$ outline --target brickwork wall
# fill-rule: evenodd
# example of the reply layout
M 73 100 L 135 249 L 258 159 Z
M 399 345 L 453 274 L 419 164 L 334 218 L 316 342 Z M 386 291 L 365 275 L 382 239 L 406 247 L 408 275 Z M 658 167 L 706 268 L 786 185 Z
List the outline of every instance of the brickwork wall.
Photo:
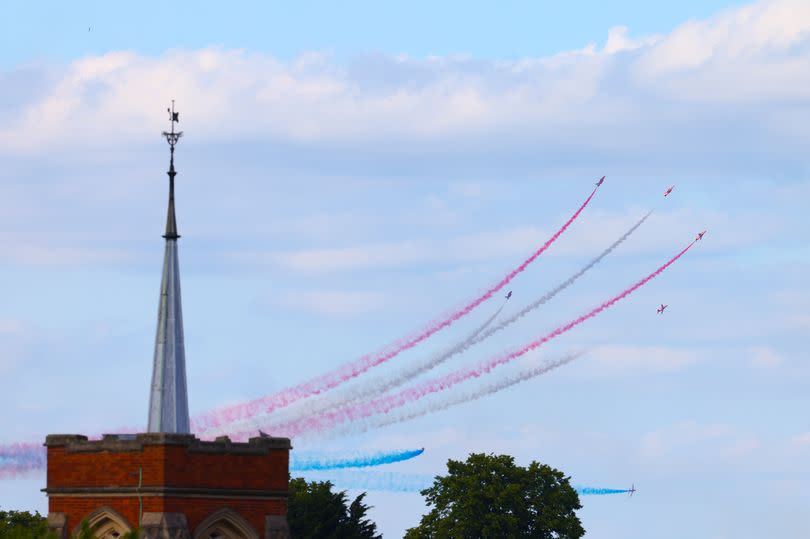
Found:
M 252 444 L 202 443 L 192 437 L 166 435 L 166 444 L 152 434 L 143 439 L 120 441 L 107 440 L 90 442 L 65 436 L 48 437 L 47 490 L 64 488 L 135 488 L 138 483 L 138 469 L 142 468 L 142 488 L 155 487 L 271 491 L 280 495 L 277 499 L 226 498 L 215 495 L 196 496 L 142 494 L 143 512 L 181 513 L 185 515 L 192 535 L 200 523 L 217 510 L 228 508 L 242 516 L 264 538 L 265 515 L 286 515 L 286 494 L 288 486 L 289 442 L 259 440 Z M 66 529 L 71 532 L 88 514 L 102 507 L 109 507 L 126 519 L 132 528 L 138 524 L 139 498 L 133 493 L 113 495 L 86 493 L 90 495 L 49 495 L 49 512 L 66 514 L 68 519 Z

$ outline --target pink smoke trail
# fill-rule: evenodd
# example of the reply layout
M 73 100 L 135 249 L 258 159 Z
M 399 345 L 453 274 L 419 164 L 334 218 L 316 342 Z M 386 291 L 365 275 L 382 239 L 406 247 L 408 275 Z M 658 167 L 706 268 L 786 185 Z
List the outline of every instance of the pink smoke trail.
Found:
M 351 379 L 413 347 L 468 314 L 482 303 L 490 298 L 522 272 L 560 237 L 588 205 L 598 190 L 598 185 L 571 217 L 546 242 L 521 264 L 483 294 L 461 309 L 438 321 L 434 321 L 419 333 L 396 343 L 388 349 L 378 353 L 364 356 L 357 360 L 345 364 L 329 373 L 271 395 L 238 405 L 211 412 L 193 421 L 192 430 L 198 432 L 218 427 L 223 424 L 245 419 L 261 413 L 267 413 L 296 401 L 331 389 Z
M 406 383 L 410 380 L 427 371 L 468 347 L 500 314 L 506 306 L 506 299 L 503 304 L 480 326 L 464 339 L 441 353 L 417 362 L 410 362 L 397 372 L 371 378 L 365 377 L 359 385 L 345 385 L 331 392 L 298 402 L 273 413 L 271 418 L 274 424 L 283 424 L 299 420 L 308 416 L 356 402 L 368 397 L 383 394 Z M 269 418 L 265 415 L 257 415 L 245 420 L 235 422 L 217 429 L 210 429 L 201 434 L 207 437 L 225 435 L 233 431 L 248 431 L 256 425 L 265 425 Z
M 659 275 L 684 255 L 698 241 L 695 240 L 659 268 L 627 289 L 588 312 L 517 350 L 491 359 L 472 369 L 462 369 L 449 374 L 406 389 L 397 393 L 310 417 L 299 421 L 277 426 L 273 434 L 288 436 L 293 436 L 310 431 L 319 431 L 335 427 L 340 424 L 387 412 L 423 398 L 427 395 L 447 389 L 468 379 L 480 377 L 498 366 L 509 362 L 541 346 L 547 342 L 567 332 L 604 311 L 631 294 Z M 237 439 L 252 434 L 245 432 L 232 435 Z

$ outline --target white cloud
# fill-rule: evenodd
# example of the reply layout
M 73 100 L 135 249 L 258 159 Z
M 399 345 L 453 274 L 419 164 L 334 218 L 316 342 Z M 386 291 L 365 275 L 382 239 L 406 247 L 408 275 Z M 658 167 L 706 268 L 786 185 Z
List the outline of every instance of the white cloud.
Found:
M 237 259 L 246 262 L 270 263 L 294 271 L 313 273 L 324 273 L 328 272 L 375 268 L 387 268 L 410 264 L 425 260 L 431 255 L 428 249 L 414 242 L 407 242 L 398 244 L 380 244 L 352 247 L 299 250 L 285 253 L 242 253 L 236 255 Z
M 706 20 L 685 22 L 666 35 L 629 38 L 626 27 L 611 27 L 603 50 L 590 46 L 544 58 L 486 61 L 455 57 L 414 59 L 400 56 L 375 58 L 373 65 L 364 65 L 360 59 L 346 67 L 327 55 L 310 52 L 286 63 L 265 55 L 236 50 L 171 51 L 155 59 L 121 51 L 79 60 L 67 66 L 37 101 L 21 103 L 18 118 L 0 126 L 0 146 L 12 151 L 35 151 L 86 144 L 110 144 L 109 128 L 115 125 L 117 140 L 143 140 L 166 127 L 162 111 L 170 94 L 179 100 L 183 124 L 198 140 L 243 137 L 337 144 L 357 142 L 383 144 L 390 151 L 392 141 L 410 140 L 430 144 L 437 140 L 484 139 L 491 147 L 531 142 L 555 149 L 639 151 L 640 145 L 661 144 L 661 151 L 705 150 L 705 129 L 716 132 L 723 118 L 739 118 L 726 128 L 739 151 L 739 128 L 752 136 L 763 129 L 804 139 L 810 138 L 810 127 L 791 120 L 796 101 L 810 96 L 810 4 L 802 0 L 772 0 L 732 9 Z M 741 107 L 747 103 L 770 103 L 774 106 Z M 706 101 L 715 104 L 711 111 L 700 105 Z M 761 137 L 757 137 L 757 150 L 763 150 Z M 770 150 L 780 149 L 776 138 Z M 715 147 L 724 140 L 711 139 Z M 660 107 L 662 99 L 672 106 Z
M 275 299 L 274 303 L 299 310 L 332 317 L 350 317 L 365 314 L 379 310 L 385 305 L 385 295 L 378 292 L 334 290 L 310 290 L 308 291 L 297 291 L 285 293 L 282 297 Z
M 0 334 L 4 334 L 19 335 L 23 333 L 26 327 L 24 323 L 18 320 L 14 319 L 0 319 Z
M 640 445 L 640 453 L 644 458 L 654 460 L 687 460 L 696 451 L 704 458 L 715 460 L 732 457 L 740 457 L 750 454 L 761 447 L 760 441 L 754 437 L 740 432 L 732 426 L 725 424 L 702 424 L 691 421 L 676 424 L 648 433 L 642 437 Z
M 597 367 L 600 372 L 607 371 L 619 371 L 636 370 L 666 372 L 678 371 L 701 360 L 703 355 L 700 351 L 650 346 L 649 347 L 637 346 L 609 345 L 593 349 L 588 353 L 587 361 Z
M 468 198 L 478 198 L 482 196 L 484 192 L 484 188 L 481 183 L 475 182 L 459 182 L 452 185 L 451 190 L 461 196 Z
M 801 448 L 810 448 L 810 432 L 805 432 L 800 434 L 793 437 L 791 442 L 794 447 Z
M 135 258 L 135 254 L 118 248 L 102 249 L 40 245 L 27 245 L 16 242 L 7 245 L 0 256 L 0 261 L 17 264 L 40 266 L 66 266 L 89 264 L 129 262 Z
M 810 4 L 802 0 L 774 0 L 760 2 L 725 11 L 707 20 L 685 22 L 643 53 L 636 67 L 639 79 L 664 92 L 668 88 L 670 97 L 700 101 L 724 102 L 757 101 L 772 99 L 791 99 L 807 97 L 810 71 L 807 66 L 807 50 L 801 50 L 810 36 Z
M 317 274 L 400 267 L 434 263 L 462 263 L 502 259 L 507 264 L 526 257 L 544 244 L 566 217 L 561 215 L 556 221 L 545 226 L 519 225 L 483 232 L 467 233 L 444 239 L 423 239 L 349 246 L 302 249 L 283 252 L 240 252 L 231 254 L 232 258 L 242 263 L 268 264 L 291 271 Z M 656 212 L 617 253 L 629 254 L 669 252 L 691 241 L 698 227 L 711 229 L 711 241 L 700 245 L 701 250 L 715 251 L 757 244 L 778 234 L 785 226 L 779 216 L 760 219 L 751 213 L 742 225 L 738 217 L 715 211 L 699 211 L 688 209 Z M 641 209 L 607 211 L 594 208 L 588 212 L 588 226 L 572 226 L 544 256 L 561 256 L 588 257 L 595 256 L 625 233 L 646 211 Z M 444 202 L 436 196 L 429 196 L 426 201 L 437 211 L 444 207 Z M 452 212 L 444 212 L 444 222 L 452 221 Z M 436 214 L 434 221 L 441 218 Z
M 607 41 L 602 51 L 607 54 L 613 54 L 626 51 L 630 51 L 656 44 L 661 40 L 661 36 L 657 35 L 644 37 L 639 39 L 633 39 L 628 37 L 628 28 L 623 26 L 616 26 L 609 29 Z
M 0 374 L 8 372 L 16 366 L 20 364 L 25 354 L 26 345 L 31 336 L 31 328 L 25 323 L 19 320 L 8 318 L 0 319 Z
M 770 368 L 778 366 L 784 362 L 784 358 L 772 349 L 767 347 L 755 347 L 750 350 L 750 365 L 754 367 L 765 368 Z

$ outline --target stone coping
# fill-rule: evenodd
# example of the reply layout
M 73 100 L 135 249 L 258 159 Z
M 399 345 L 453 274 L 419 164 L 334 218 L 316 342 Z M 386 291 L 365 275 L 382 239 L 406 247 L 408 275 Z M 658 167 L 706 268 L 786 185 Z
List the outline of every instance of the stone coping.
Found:
M 147 486 L 138 487 L 130 486 L 96 486 L 94 487 L 48 487 L 40 490 L 50 497 L 132 497 L 136 496 L 151 497 L 190 497 L 256 499 L 286 499 L 289 491 L 280 489 L 245 489 L 225 487 L 191 487 Z
M 145 445 L 185 446 L 189 452 L 196 453 L 255 455 L 267 454 L 272 449 L 292 449 L 290 438 L 264 437 L 258 437 L 250 438 L 248 442 L 233 442 L 226 436 L 219 437 L 214 441 L 202 441 L 192 434 L 160 433 L 140 433 L 136 434 L 104 434 L 102 440 L 89 440 L 87 436 L 75 434 L 51 434 L 46 437 L 45 447 L 65 447 L 67 452 L 71 453 L 108 451 L 119 452 L 141 451 Z

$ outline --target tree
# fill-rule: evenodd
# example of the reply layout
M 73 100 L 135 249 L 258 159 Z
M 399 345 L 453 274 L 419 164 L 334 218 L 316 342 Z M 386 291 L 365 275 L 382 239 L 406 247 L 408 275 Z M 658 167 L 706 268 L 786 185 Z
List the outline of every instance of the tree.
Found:
M 0 538 L 7 539 L 37 539 L 50 537 L 47 527 L 47 519 L 39 514 L 38 512 L 32 513 L 25 511 L 4 511 L 0 510 Z
M 308 482 L 302 478 L 290 479 L 289 486 L 288 509 L 287 517 L 292 537 L 303 539 L 380 539 L 381 535 L 377 535 L 376 524 L 365 517 L 369 508 L 364 502 L 365 493 L 361 494 L 347 507 L 346 491 L 332 492 L 332 482 Z
M 533 462 L 526 468 L 515 465 L 513 457 L 504 455 L 471 454 L 465 462 L 448 460 L 448 476 L 435 478 L 433 485 L 421 492 L 428 506 L 433 508 L 428 514 L 423 516 L 419 525 L 406 531 L 405 539 L 483 538 L 504 538 L 577 539 L 586 534 L 575 511 L 581 508 L 578 495 L 563 473 L 546 465 Z
M 90 527 L 89 523 L 86 519 L 81 522 L 81 527 L 79 533 L 75 535 L 73 539 L 96 539 L 95 535 Z
M 48 530 L 47 519 L 37 512 L 33 513 L 20 511 L 0 511 L 0 539 L 57 539 L 56 534 Z M 81 523 L 80 531 L 73 539 L 97 539 L 88 523 L 85 519 Z M 137 539 L 141 532 L 136 528 L 120 537 L 120 539 Z

